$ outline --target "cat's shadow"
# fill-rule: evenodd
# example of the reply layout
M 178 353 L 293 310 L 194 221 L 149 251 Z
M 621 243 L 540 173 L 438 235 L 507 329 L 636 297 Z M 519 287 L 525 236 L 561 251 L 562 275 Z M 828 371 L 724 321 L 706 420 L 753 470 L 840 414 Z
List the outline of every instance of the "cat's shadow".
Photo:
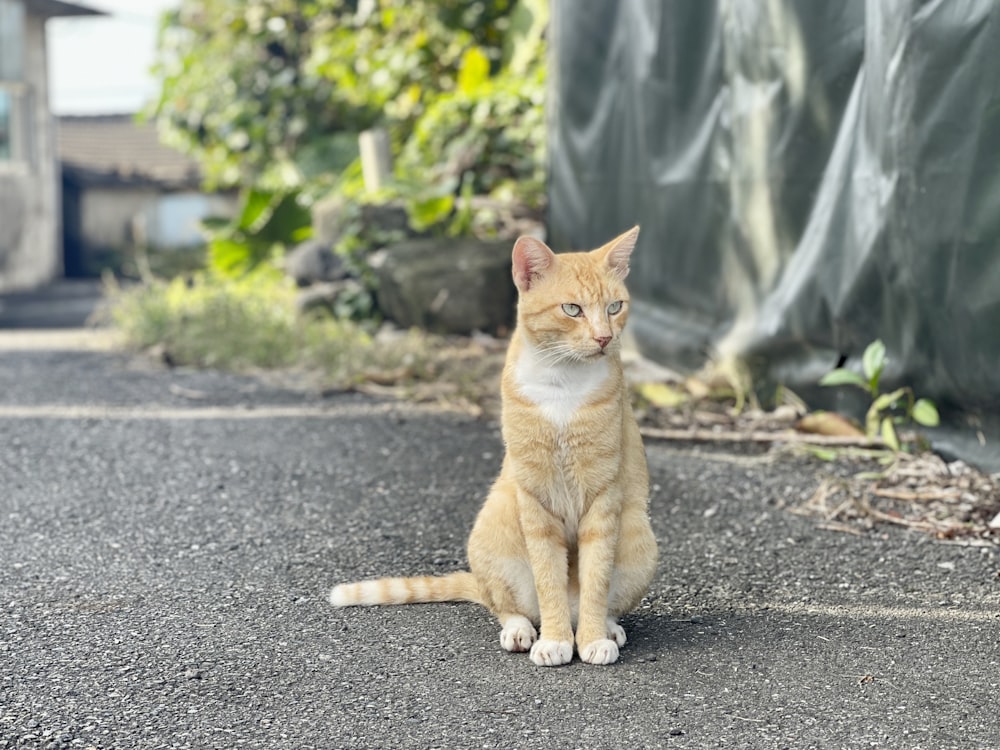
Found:
M 655 661 L 659 658 L 679 649 L 699 649 L 718 641 L 733 613 L 694 615 L 645 612 L 635 612 L 621 618 L 620 623 L 626 632 L 628 640 L 622 652 L 622 662 L 638 663 Z
M 621 651 L 619 664 L 643 664 L 665 659 L 679 650 L 689 651 L 711 649 L 734 630 L 742 630 L 740 624 L 733 621 L 742 618 L 732 612 L 708 613 L 701 615 L 688 615 L 680 613 L 667 613 L 637 612 L 621 617 L 620 622 L 626 633 L 627 643 Z M 484 637 L 487 633 L 491 634 L 497 625 L 491 615 L 484 614 L 482 625 Z

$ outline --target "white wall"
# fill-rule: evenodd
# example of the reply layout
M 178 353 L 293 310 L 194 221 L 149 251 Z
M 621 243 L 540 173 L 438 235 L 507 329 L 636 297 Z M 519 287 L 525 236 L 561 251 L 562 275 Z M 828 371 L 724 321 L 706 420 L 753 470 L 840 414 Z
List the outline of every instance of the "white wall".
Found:
M 233 216 L 236 202 L 233 196 L 203 194 L 193 191 L 162 194 L 154 187 L 87 187 L 81 195 L 82 242 L 89 248 L 101 250 L 124 250 L 135 245 L 134 227 L 137 222 L 143 225 L 146 233 L 145 239 L 151 249 L 175 249 L 196 246 L 205 242 L 199 226 L 200 219 L 210 216 Z
M 209 216 L 233 216 L 235 209 L 235 200 L 231 196 L 209 195 L 196 192 L 182 192 L 162 195 L 145 217 L 148 241 L 151 247 L 169 249 L 195 246 L 204 243 L 204 238 L 200 228 L 200 221 Z
M 50 282 L 62 273 L 62 255 L 59 237 L 59 181 L 55 156 L 55 141 L 52 118 L 48 106 L 45 23 L 43 18 L 27 15 L 25 25 L 25 95 L 20 99 L 27 108 L 27 149 L 23 159 L 0 163 L 0 291 L 38 287 Z

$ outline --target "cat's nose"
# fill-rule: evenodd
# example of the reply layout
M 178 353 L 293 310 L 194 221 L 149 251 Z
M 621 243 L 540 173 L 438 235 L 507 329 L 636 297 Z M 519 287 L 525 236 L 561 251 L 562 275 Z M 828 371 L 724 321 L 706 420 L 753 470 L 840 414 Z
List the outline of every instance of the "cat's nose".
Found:
M 610 342 L 612 337 L 608 336 L 599 336 L 593 338 L 599 345 L 603 350 Z

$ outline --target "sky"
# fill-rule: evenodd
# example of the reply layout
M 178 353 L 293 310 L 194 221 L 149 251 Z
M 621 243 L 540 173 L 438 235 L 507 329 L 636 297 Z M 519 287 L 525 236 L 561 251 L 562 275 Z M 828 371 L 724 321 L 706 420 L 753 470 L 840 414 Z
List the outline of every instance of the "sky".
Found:
M 178 5 L 180 0 L 72 0 L 78 4 L 107 12 L 110 16 L 51 19 L 47 26 L 51 107 L 57 115 L 134 113 L 155 96 L 156 86 L 148 71 L 153 62 L 159 15 L 164 10 Z

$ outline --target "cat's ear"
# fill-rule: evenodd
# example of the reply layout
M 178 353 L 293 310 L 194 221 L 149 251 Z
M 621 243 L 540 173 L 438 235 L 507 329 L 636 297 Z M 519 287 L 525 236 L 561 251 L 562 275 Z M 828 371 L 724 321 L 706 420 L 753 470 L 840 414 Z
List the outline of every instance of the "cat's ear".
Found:
M 607 265 L 613 274 L 623 281 L 629 273 L 629 265 L 630 257 L 635 247 L 639 233 L 639 226 L 637 225 L 608 243 L 597 252 L 604 252 Z
M 521 236 L 515 243 L 512 256 L 512 272 L 515 285 L 521 293 L 526 291 L 555 263 L 555 254 L 546 244 L 530 236 Z

